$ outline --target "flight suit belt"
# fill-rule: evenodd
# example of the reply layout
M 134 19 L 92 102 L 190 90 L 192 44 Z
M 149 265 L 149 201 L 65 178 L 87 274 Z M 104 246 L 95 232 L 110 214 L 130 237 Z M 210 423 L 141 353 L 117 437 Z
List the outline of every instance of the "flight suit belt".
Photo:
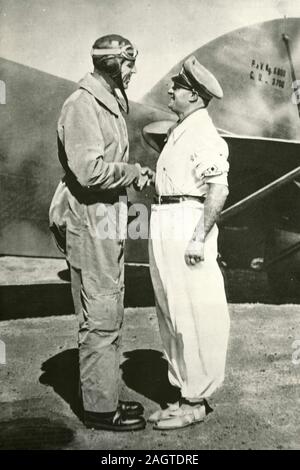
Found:
M 156 196 L 154 200 L 156 204 L 170 204 L 179 203 L 183 201 L 193 200 L 197 201 L 203 204 L 206 198 L 203 196 L 183 195 L 170 195 L 168 196 Z

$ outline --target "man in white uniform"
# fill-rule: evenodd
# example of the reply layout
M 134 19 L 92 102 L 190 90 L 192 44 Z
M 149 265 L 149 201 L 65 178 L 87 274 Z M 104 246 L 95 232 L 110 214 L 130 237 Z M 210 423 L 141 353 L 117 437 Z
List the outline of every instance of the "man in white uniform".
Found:
M 156 178 L 157 204 L 152 205 L 150 247 L 149 251 L 151 275 L 155 293 L 158 319 L 163 346 L 168 363 L 168 373 L 171 384 L 180 389 L 181 395 L 180 401 L 154 413 L 149 419 L 157 429 L 171 429 L 183 427 L 204 419 L 206 414 L 205 400 L 223 383 L 229 330 L 229 318 L 222 274 L 217 263 L 217 243 L 218 231 L 216 220 L 222 209 L 228 194 L 227 174 L 229 169 L 227 144 L 219 135 L 206 109 L 212 97 L 222 98 L 223 93 L 220 85 L 214 76 L 197 61 L 192 55 L 185 61 L 179 74 L 172 78 L 173 86 L 169 91 L 170 99 L 169 108 L 178 115 L 179 120 L 169 133 L 168 139 L 158 161 Z

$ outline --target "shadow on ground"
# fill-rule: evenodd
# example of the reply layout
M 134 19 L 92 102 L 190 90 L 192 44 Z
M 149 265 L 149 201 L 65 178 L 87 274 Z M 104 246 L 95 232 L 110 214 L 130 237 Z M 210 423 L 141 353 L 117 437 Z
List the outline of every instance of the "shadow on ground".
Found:
M 58 277 L 57 281 L 53 283 L 48 283 L 21 285 L 0 285 L 0 320 L 7 320 L 25 318 L 66 315 L 70 315 L 74 313 L 74 307 L 71 292 L 69 270 L 62 270 L 57 273 Z M 154 295 L 148 267 L 144 266 L 131 266 L 125 265 L 125 282 L 126 286 L 124 303 L 125 307 L 141 307 L 154 306 Z
M 38 279 L 34 284 L 0 285 L 0 320 L 7 320 L 23 318 L 68 315 L 73 314 L 74 310 L 71 292 L 69 271 L 65 269 L 58 272 L 54 281 L 45 283 Z M 228 301 L 232 303 L 256 302 L 265 303 L 299 303 L 299 282 L 290 278 L 288 284 L 290 289 L 271 289 L 268 280 L 266 273 L 240 269 L 223 269 Z M 125 265 L 125 297 L 124 301 L 125 307 L 145 307 L 154 306 L 154 295 L 148 266 Z
M 165 407 L 167 402 L 175 402 L 179 397 L 178 390 L 169 384 L 167 372 L 167 364 L 160 351 L 139 349 L 124 353 L 125 360 L 121 366 L 123 380 L 127 387 L 164 407 Z M 77 349 L 69 349 L 58 354 L 45 361 L 42 365 L 42 374 L 39 380 L 41 384 L 51 386 L 56 393 L 67 403 L 78 418 L 82 420 L 83 409 L 79 391 L 79 361 Z
M 62 352 L 50 358 L 42 364 L 42 369 L 43 373 L 39 380 L 41 384 L 51 386 L 56 393 L 68 404 L 74 413 L 80 419 L 82 419 L 83 409 L 79 389 L 79 364 L 78 349 L 73 348 Z
M 167 363 L 161 352 L 150 349 L 139 349 L 123 353 L 126 360 L 122 363 L 121 367 L 123 374 L 123 380 L 127 386 L 136 392 L 142 395 L 164 407 L 165 407 L 167 402 L 174 402 L 178 400 L 179 396 L 178 389 L 170 385 L 168 378 L 168 368 Z
M 59 271 L 57 274 L 60 280 L 61 279 L 63 281 L 67 282 L 71 282 L 70 270 L 69 269 L 66 269 Z

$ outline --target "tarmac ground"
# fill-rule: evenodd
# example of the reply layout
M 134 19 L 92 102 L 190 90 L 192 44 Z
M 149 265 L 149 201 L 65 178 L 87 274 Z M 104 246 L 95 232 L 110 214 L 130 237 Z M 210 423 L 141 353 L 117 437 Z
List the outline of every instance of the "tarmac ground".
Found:
M 164 432 L 154 430 L 149 423 L 144 431 L 125 433 L 115 433 L 86 429 L 80 418 L 80 406 L 78 400 L 78 378 L 77 319 L 66 307 L 63 301 L 69 288 L 67 281 L 63 279 L 59 284 L 50 271 L 65 270 L 63 260 L 44 261 L 3 259 L 0 283 L 0 298 L 1 302 L 0 327 L 0 449 L 57 449 L 138 450 L 265 449 L 300 449 L 300 306 L 290 304 L 275 305 L 256 303 L 230 303 L 231 327 L 225 383 L 208 402 L 213 409 L 204 422 L 179 430 Z M 155 310 L 151 303 L 151 294 L 140 296 L 134 309 L 132 291 L 139 292 L 138 279 L 130 278 L 132 288 L 127 297 L 124 327 L 120 376 L 121 398 L 142 401 L 146 418 L 168 399 L 171 392 L 167 379 L 167 365 L 162 353 Z M 239 278 L 235 283 L 248 295 L 250 291 L 244 279 Z M 255 295 L 266 287 L 261 278 L 254 286 Z M 16 271 L 25 273 L 29 291 L 23 288 L 27 287 Z M 231 289 L 231 300 L 242 295 L 241 289 L 237 295 Z M 142 305 L 141 298 L 148 300 Z M 20 262 L 25 264 L 22 272 Z
M 74 315 L 55 317 L 11 320 L 2 322 L 0 336 L 6 347 L 6 364 L 0 365 L 1 390 L 0 395 L 0 449 L 92 449 L 119 450 L 138 449 L 148 450 L 215 449 L 300 449 L 300 363 L 300 322 L 300 308 L 292 305 L 276 306 L 253 304 L 230 304 L 231 332 L 225 383 L 209 402 L 214 411 L 208 415 L 206 421 L 180 430 L 165 432 L 155 431 L 149 423 L 146 430 L 132 433 L 114 433 L 86 429 L 78 417 L 78 377 L 76 337 L 77 321 Z M 123 399 L 137 399 L 143 403 L 146 417 L 168 398 L 167 367 L 162 355 L 155 310 L 151 308 L 126 309 L 121 370 L 121 394 Z

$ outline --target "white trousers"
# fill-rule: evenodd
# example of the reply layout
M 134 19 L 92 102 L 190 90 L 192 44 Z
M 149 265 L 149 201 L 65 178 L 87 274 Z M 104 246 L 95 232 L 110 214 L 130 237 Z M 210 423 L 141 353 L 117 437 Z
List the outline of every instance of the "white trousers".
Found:
M 200 399 L 208 397 L 223 383 L 229 331 L 229 317 L 222 273 L 216 261 L 218 229 L 216 224 L 205 239 L 205 260 L 193 266 L 188 266 L 185 262 L 184 256 L 187 245 L 199 220 L 203 216 L 204 206 L 196 201 L 186 201 L 178 204 L 153 205 L 150 224 L 151 236 L 149 242 L 150 269 L 155 295 L 157 312 L 162 343 L 169 367 L 169 379 L 172 385 L 180 388 L 182 396 L 188 399 Z

